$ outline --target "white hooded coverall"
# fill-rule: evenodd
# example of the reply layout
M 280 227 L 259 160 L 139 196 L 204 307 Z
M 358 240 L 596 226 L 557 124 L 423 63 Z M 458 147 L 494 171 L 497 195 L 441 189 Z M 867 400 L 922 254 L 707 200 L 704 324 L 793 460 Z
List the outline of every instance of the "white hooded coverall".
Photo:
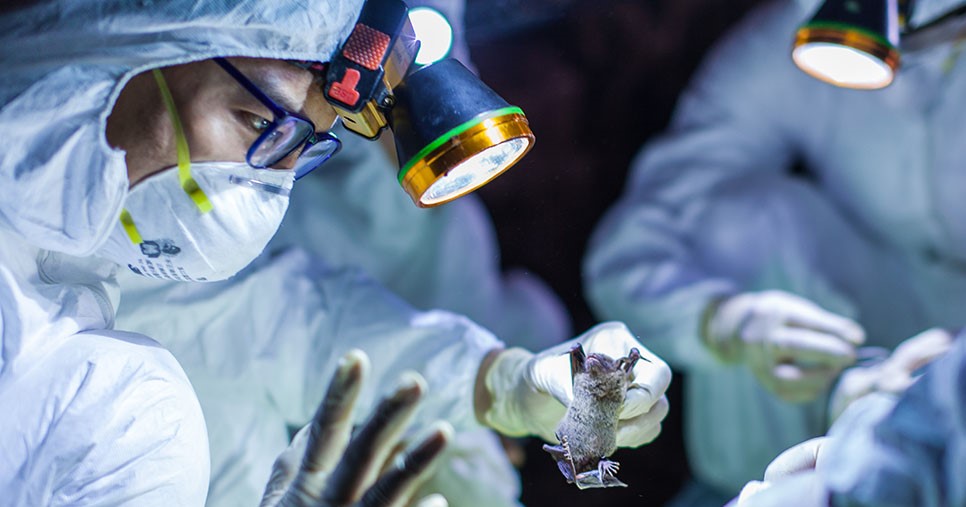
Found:
M 520 270 L 502 274 L 495 232 L 481 201 L 473 194 L 430 210 L 416 207 L 396 180 L 397 164 L 379 145 L 339 128 L 343 149 L 333 159 L 295 184 L 286 217 L 268 250 L 285 253 L 291 246 L 303 251 L 267 259 L 229 281 L 188 288 L 181 283 L 150 280 L 122 271 L 119 275 L 124 301 L 117 314 L 118 327 L 151 335 L 171 351 L 187 373 L 199 397 L 210 431 L 212 468 L 208 505 L 241 505 L 256 502 L 270 474 L 272 462 L 288 441 L 286 427 L 303 425 L 322 397 L 325 376 L 349 346 L 363 349 L 372 360 L 375 393 L 390 389 L 402 368 L 419 369 L 428 380 L 432 397 L 472 400 L 470 386 L 483 354 L 501 343 L 457 315 L 435 311 L 429 319 L 439 325 L 415 327 L 408 322 L 418 315 L 394 296 L 419 309 L 443 309 L 471 318 L 510 344 L 540 351 L 571 336 L 564 305 L 536 276 Z M 454 507 L 517 505 L 520 483 L 496 436 L 474 422 L 469 403 L 431 404 L 420 409 L 422 423 L 438 418 L 450 420 L 459 431 L 426 490 L 444 493 Z M 267 328 L 283 334 L 270 343 L 282 347 L 276 353 L 253 356 L 229 352 L 265 346 Z M 431 350 L 441 358 L 459 358 L 452 368 L 425 370 L 422 356 Z M 461 13 L 463 2 L 446 2 L 447 13 Z M 312 320 L 292 319 L 294 313 L 314 315 Z M 361 272 L 387 286 L 384 290 Z M 196 353 L 202 342 L 207 353 Z
M 894 83 L 880 92 L 840 89 L 812 78 L 793 66 L 790 50 L 796 28 L 813 14 L 816 2 L 769 1 L 750 15 L 712 50 L 681 99 L 667 133 L 647 145 L 635 160 L 624 193 L 596 230 L 584 266 L 586 293 L 599 318 L 624 320 L 646 345 L 687 373 L 685 389 L 686 446 L 695 477 L 726 497 L 734 496 L 746 481 L 760 476 L 766 465 L 782 450 L 825 431 L 825 400 L 796 405 L 784 403 L 765 390 L 743 365 L 723 365 L 714 360 L 699 339 L 699 322 L 706 305 L 715 298 L 743 291 L 782 289 L 812 300 L 829 310 L 856 319 L 866 330 L 867 344 L 890 347 L 930 326 L 958 327 L 966 323 L 966 186 L 966 93 L 966 61 L 950 38 L 927 39 L 924 33 L 902 39 L 902 67 Z M 951 9 L 956 2 L 916 0 L 910 26 L 918 26 Z M 794 177 L 789 172 L 796 161 L 807 167 L 810 179 Z
M 123 152 L 107 147 L 105 122 L 122 87 L 135 74 L 152 68 L 221 56 L 245 56 L 305 60 L 327 60 L 352 27 L 362 1 L 318 0 L 294 4 L 255 1 L 205 2 L 181 0 L 146 2 L 69 0 L 30 3 L 21 7 L 4 7 L 0 19 L 0 139 L 0 361 L 0 505 L 75 505 L 80 504 L 203 505 L 208 485 L 208 443 L 200 407 L 183 372 L 168 351 L 144 336 L 112 331 L 117 294 L 112 263 L 85 257 L 95 251 L 114 227 L 129 187 Z

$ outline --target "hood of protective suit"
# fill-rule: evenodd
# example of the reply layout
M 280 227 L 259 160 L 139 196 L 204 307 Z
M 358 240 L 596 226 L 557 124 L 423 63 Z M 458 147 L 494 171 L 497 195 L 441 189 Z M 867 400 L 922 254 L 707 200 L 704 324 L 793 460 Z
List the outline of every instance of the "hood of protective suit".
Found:
M 0 12 L 0 59 L 5 67 L 0 75 L 0 132 L 3 144 L 0 155 L 0 226 L 36 247 L 80 256 L 90 254 L 106 239 L 119 215 L 128 189 L 124 152 L 106 145 L 105 122 L 122 87 L 134 75 L 148 69 L 222 56 L 328 61 L 352 28 L 364 0 L 303 0 L 295 3 L 254 0 L 220 2 L 197 0 L 61 0 L 30 3 L 29 7 Z
M 909 26 L 914 27 L 920 26 L 934 20 L 943 15 L 965 4 L 962 0 L 914 0 L 912 4 L 912 12 L 909 21 Z M 794 0 L 810 14 L 815 12 L 822 3 L 823 0 Z

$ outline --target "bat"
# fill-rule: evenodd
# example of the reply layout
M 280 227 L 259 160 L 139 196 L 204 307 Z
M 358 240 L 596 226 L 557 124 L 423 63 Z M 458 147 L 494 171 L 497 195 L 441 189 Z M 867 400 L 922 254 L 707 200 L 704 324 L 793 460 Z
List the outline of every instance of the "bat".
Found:
M 616 450 L 616 439 L 619 414 L 623 405 L 626 392 L 633 377 L 632 368 L 642 358 L 638 349 L 632 348 L 627 357 L 614 360 L 606 355 L 597 353 L 585 354 L 581 345 L 577 344 L 570 351 L 570 357 L 573 388 L 573 399 L 564 417 L 556 428 L 555 435 L 560 443 L 556 445 L 545 444 L 542 448 L 553 457 L 568 483 L 575 483 L 579 489 L 628 486 L 615 477 L 620 464 L 607 458 Z

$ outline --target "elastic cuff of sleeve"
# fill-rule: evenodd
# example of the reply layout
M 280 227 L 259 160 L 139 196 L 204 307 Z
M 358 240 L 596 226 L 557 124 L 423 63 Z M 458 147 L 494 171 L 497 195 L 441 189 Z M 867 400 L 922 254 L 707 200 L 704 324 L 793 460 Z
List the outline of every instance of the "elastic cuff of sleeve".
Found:
M 485 386 L 491 398 L 491 404 L 489 408 L 483 415 L 483 423 L 505 435 L 512 436 L 527 436 L 533 432 L 528 428 L 526 413 L 520 408 L 521 398 L 521 389 L 533 389 L 525 378 L 528 363 L 534 357 L 533 353 L 520 348 L 512 348 L 500 352 L 485 375 Z

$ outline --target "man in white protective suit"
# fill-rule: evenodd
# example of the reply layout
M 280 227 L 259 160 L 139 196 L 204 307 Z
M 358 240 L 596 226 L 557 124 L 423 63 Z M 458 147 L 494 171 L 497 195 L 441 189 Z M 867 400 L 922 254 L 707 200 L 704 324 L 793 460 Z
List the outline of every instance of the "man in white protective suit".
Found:
M 373 277 L 412 306 L 427 309 L 443 309 L 468 316 L 510 345 L 539 351 L 569 337 L 569 323 L 561 302 L 540 280 L 520 269 L 501 276 L 495 233 L 481 201 L 471 194 L 439 208 L 418 209 L 394 180 L 395 160 L 377 145 L 338 128 L 343 150 L 321 169 L 299 180 L 282 224 L 267 248 L 276 253 L 293 246 L 306 250 L 318 266 L 303 274 L 319 277 L 314 283 L 323 287 L 329 278 L 347 277 L 359 280 L 373 295 L 381 292 L 355 268 Z M 187 289 L 178 282 L 149 280 L 125 270 L 118 275 L 125 300 L 117 315 L 117 327 L 149 334 L 169 348 L 187 373 L 200 399 L 209 427 L 224 423 L 212 438 L 212 481 L 207 504 L 239 505 L 259 494 L 277 451 L 278 439 L 286 425 L 301 425 L 299 417 L 307 417 L 317 401 L 299 400 L 307 404 L 273 421 L 274 406 L 270 397 L 252 396 L 246 400 L 237 381 L 226 382 L 199 355 L 188 352 L 201 338 L 191 335 L 189 325 L 172 325 L 174 320 L 195 324 L 196 332 L 210 336 L 213 327 L 203 324 L 224 313 L 217 305 L 165 305 L 169 292 L 182 293 Z M 426 489 L 444 493 L 452 506 L 481 506 L 516 505 L 521 491 L 517 475 L 492 432 L 481 427 L 458 432 Z M 368 351 L 377 350 L 391 335 L 372 334 L 353 339 L 321 328 L 312 327 L 291 332 L 290 340 L 342 341 Z M 411 6 L 427 4 L 448 15 L 458 35 L 461 31 L 462 1 L 413 2 Z M 232 340 L 225 345 L 235 347 L 244 340 L 258 341 L 247 321 L 238 320 L 224 330 Z M 305 312 L 339 314 L 320 300 L 305 297 L 286 304 L 305 305 Z M 464 40 L 457 36 L 452 53 L 465 62 L 468 58 Z M 247 293 L 263 302 L 263 289 Z M 222 283 L 223 290 L 235 292 L 238 285 Z M 210 299 L 216 290 L 204 286 L 205 297 Z M 276 376 L 273 391 L 283 392 Z M 388 364 L 373 356 L 375 366 Z M 283 319 L 283 310 L 274 315 Z
M 0 156 L 0 271 L 4 279 L 0 291 L 0 403 L 9 409 L 0 418 L 0 487 L 11 504 L 136 503 L 140 505 L 203 504 L 208 490 L 208 437 L 221 438 L 219 425 L 206 430 L 197 399 L 180 366 L 162 346 L 145 336 L 112 330 L 118 301 L 114 276 L 117 264 L 145 276 L 215 282 L 235 275 L 261 252 L 282 221 L 296 172 L 311 170 L 323 162 L 334 112 L 325 105 L 314 73 L 290 62 L 325 61 L 347 36 L 362 2 L 319 1 L 311 5 L 236 3 L 230 7 L 193 2 L 170 2 L 162 6 L 44 2 L 11 8 L 0 15 L 6 71 L 0 86 L 0 123 L 7 146 Z M 358 316 L 367 326 L 380 326 L 368 316 L 398 312 L 384 326 L 431 338 L 444 346 L 415 347 L 418 354 L 393 355 L 394 347 L 410 342 L 405 337 L 384 343 L 374 356 L 401 360 L 392 368 L 377 368 L 394 376 L 407 367 L 421 368 L 427 382 L 411 376 L 377 408 L 358 436 L 348 443 L 351 423 L 370 407 L 354 410 L 357 399 L 370 404 L 373 392 L 390 389 L 380 374 L 362 390 L 367 361 L 359 352 L 323 357 L 328 363 L 301 369 L 296 361 L 320 359 L 313 351 L 341 351 L 331 344 L 298 340 L 310 353 L 294 352 L 283 329 L 269 325 L 256 343 L 211 345 L 232 337 L 215 331 L 192 350 L 213 364 L 213 373 L 245 390 L 246 365 L 277 375 L 279 390 L 300 389 L 297 393 L 273 391 L 274 379 L 263 374 L 260 393 L 285 410 L 294 398 L 310 399 L 321 409 L 295 418 L 300 423 L 313 420 L 276 463 L 263 505 L 303 505 L 321 501 L 378 506 L 404 499 L 439 454 L 448 432 L 438 428 L 379 475 L 426 385 L 435 392 L 420 416 L 491 427 L 512 435 L 537 434 L 549 440 L 569 398 L 570 366 L 564 353 L 574 342 L 536 354 L 520 349 L 503 350 L 493 336 L 466 319 L 442 312 L 418 313 L 390 298 L 366 296 L 365 283 L 314 287 L 299 273 L 317 268 L 296 253 L 270 260 L 293 286 L 249 287 L 248 292 L 265 295 L 266 305 L 248 298 L 249 307 L 224 305 L 206 325 L 214 329 L 233 319 L 257 328 L 276 318 L 261 319 L 255 309 L 271 306 L 284 293 L 325 299 L 338 315 L 333 321 L 296 304 L 282 309 L 297 312 L 278 324 L 340 326 Z M 620 356 L 635 346 L 650 360 L 638 362 L 621 417 L 618 445 L 638 446 L 656 437 L 667 408 L 663 393 L 671 377 L 666 365 L 639 345 L 624 326 L 611 322 L 576 338 L 586 348 Z M 185 284 L 185 293 L 200 305 L 218 305 L 224 298 L 204 298 L 204 290 L 217 284 Z M 265 145 L 281 129 L 307 134 Z M 443 362 L 463 377 L 433 379 Z M 340 313 L 339 302 L 347 303 L 355 313 Z M 461 386 L 456 389 L 437 389 L 436 382 Z M 334 380 L 325 396 L 327 372 Z M 436 353 L 445 360 L 418 359 Z
M 655 350 L 686 374 L 685 440 L 694 479 L 673 505 L 722 505 L 784 449 L 825 432 L 828 423 L 871 384 L 865 368 L 905 340 L 913 359 L 900 363 L 915 369 L 945 351 L 951 342 L 948 331 L 918 334 L 933 327 L 955 329 L 966 323 L 966 205 L 959 192 L 966 182 L 961 166 L 966 99 L 960 91 L 966 80 L 966 61 L 961 56 L 964 17 L 953 15 L 960 2 L 925 0 L 913 2 L 899 47 L 903 61 L 893 83 L 880 91 L 852 90 L 826 84 L 797 69 L 790 56 L 796 30 L 817 10 L 817 1 L 769 1 L 753 12 L 713 49 L 682 96 L 668 131 L 643 149 L 634 162 L 625 191 L 597 228 L 583 266 L 587 295 L 599 318 L 622 319 Z M 797 162 L 804 166 L 807 177 L 791 171 Z

